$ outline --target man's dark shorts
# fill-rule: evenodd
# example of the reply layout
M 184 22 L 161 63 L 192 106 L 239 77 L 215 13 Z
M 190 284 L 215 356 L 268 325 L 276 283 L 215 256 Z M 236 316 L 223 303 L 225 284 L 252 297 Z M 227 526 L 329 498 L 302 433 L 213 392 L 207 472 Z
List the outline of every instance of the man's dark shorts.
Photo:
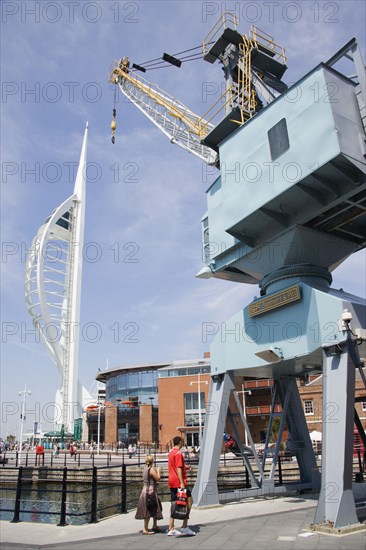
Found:
M 171 496 L 171 502 L 173 502 L 177 500 L 177 494 L 178 488 L 170 488 Z M 187 496 L 188 497 L 186 498 L 191 497 L 191 490 L 187 487 L 185 487 L 186 492 Z

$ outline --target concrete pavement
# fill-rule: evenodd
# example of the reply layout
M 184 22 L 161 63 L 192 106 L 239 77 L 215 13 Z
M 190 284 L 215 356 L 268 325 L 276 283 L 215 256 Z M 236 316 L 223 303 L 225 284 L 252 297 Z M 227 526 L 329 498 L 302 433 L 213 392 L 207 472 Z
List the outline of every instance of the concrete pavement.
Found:
M 24 522 L 16 524 L 4 521 L 0 522 L 0 537 L 2 550 L 9 550 L 13 548 L 40 549 L 45 550 L 53 548 L 61 550 L 91 550 L 105 548 L 109 550 L 125 548 L 129 550 L 156 549 L 207 549 L 244 550 L 293 549 L 315 549 L 364 550 L 366 546 L 366 531 L 339 536 L 314 533 L 305 529 L 313 520 L 317 502 L 312 495 L 294 495 L 294 496 L 248 499 L 219 507 L 206 509 L 195 509 L 191 511 L 190 527 L 197 533 L 195 537 L 169 537 L 162 533 L 146 536 L 141 534 L 142 522 L 134 519 L 135 511 L 115 516 L 90 525 L 58 527 L 54 525 Z M 164 519 L 159 522 L 162 529 L 166 529 L 168 524 L 170 503 L 164 502 L 163 507 Z M 179 528 L 181 522 L 177 521 L 175 525 Z

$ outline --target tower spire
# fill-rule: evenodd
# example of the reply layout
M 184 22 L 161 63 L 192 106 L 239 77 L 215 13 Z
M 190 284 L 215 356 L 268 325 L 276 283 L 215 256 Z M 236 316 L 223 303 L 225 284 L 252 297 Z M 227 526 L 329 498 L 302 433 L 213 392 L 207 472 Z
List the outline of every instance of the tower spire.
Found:
M 73 194 L 58 206 L 39 229 L 33 240 L 27 259 L 25 278 L 25 294 L 29 312 L 44 344 L 58 368 L 59 380 L 56 396 L 55 421 L 64 425 L 65 430 L 72 431 L 75 418 L 81 416 L 84 401 L 90 397 L 78 381 L 81 289 L 84 236 L 86 188 L 86 169 L 88 124 L 86 124 Z

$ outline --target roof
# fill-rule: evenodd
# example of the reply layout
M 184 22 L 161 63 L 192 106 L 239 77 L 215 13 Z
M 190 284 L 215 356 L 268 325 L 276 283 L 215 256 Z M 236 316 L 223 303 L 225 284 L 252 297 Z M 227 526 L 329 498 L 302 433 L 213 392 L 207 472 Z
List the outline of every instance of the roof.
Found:
M 158 370 L 165 367 L 171 366 L 174 362 L 165 362 L 163 363 L 154 363 L 135 365 L 120 366 L 112 368 L 109 368 L 99 372 L 96 377 L 97 381 L 105 383 L 108 378 L 115 375 L 119 373 L 136 372 L 150 370 Z
M 192 367 L 206 366 L 211 364 L 211 358 L 199 358 L 201 359 L 191 360 L 179 361 L 175 361 L 168 365 L 162 368 L 161 370 L 178 369 L 182 369 Z

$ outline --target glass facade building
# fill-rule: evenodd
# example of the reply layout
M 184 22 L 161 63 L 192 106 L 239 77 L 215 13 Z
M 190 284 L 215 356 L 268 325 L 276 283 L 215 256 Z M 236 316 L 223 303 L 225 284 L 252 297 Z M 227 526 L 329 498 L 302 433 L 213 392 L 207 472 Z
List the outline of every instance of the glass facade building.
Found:
M 116 373 L 115 375 L 111 374 L 106 381 L 106 401 L 119 402 L 121 405 L 126 404 L 130 401 L 140 404 L 149 404 L 158 405 L 158 372 L 155 370 L 147 370 L 138 370 Z
M 192 444 L 197 444 L 199 429 L 204 423 L 206 414 L 207 388 L 207 378 L 210 374 L 210 359 L 178 361 L 161 364 L 150 364 L 118 367 L 106 369 L 98 373 L 97 380 L 105 384 L 105 397 L 106 409 L 112 404 L 117 410 L 113 418 L 105 419 L 105 413 L 103 409 L 101 422 L 105 422 L 102 427 L 106 434 L 106 441 L 134 442 L 138 441 L 153 441 L 167 444 L 176 433 L 184 434 L 187 429 L 190 433 L 189 437 Z M 95 430 L 90 424 L 90 438 L 95 439 Z M 201 392 L 197 385 L 203 375 Z M 151 409 L 145 405 L 152 405 Z

